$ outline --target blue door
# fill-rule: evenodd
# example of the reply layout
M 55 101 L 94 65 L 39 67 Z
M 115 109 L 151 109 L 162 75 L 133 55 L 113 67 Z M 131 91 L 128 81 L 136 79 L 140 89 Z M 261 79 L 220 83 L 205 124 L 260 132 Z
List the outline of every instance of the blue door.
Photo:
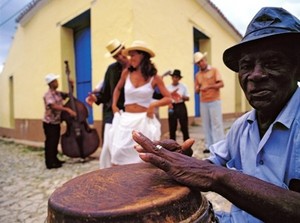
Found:
M 194 99 L 195 97 L 195 117 L 200 117 L 201 113 L 200 115 L 200 96 L 199 94 L 195 92 Z M 194 53 L 199 51 L 199 38 L 197 38 L 196 31 L 194 28 Z M 198 71 L 199 71 L 199 67 L 195 64 L 194 65 L 194 79 L 195 81 L 195 77 Z
M 91 34 L 90 27 L 86 27 L 81 29 L 74 32 L 75 55 L 76 77 L 77 99 L 84 103 L 88 109 L 89 111 L 88 120 L 89 124 L 93 124 L 93 113 L 92 108 L 87 105 L 85 101 L 85 99 L 87 96 L 88 92 L 90 92 L 92 88 L 91 83 Z
M 194 49 L 194 53 L 197 52 L 199 52 L 200 47 L 199 42 L 200 40 L 204 41 L 204 40 L 208 41 L 210 39 L 206 35 L 195 28 L 193 28 L 193 33 Z M 195 117 L 199 117 L 201 116 L 200 109 L 200 95 L 195 93 Z M 199 67 L 198 66 L 194 64 L 194 79 L 199 69 Z

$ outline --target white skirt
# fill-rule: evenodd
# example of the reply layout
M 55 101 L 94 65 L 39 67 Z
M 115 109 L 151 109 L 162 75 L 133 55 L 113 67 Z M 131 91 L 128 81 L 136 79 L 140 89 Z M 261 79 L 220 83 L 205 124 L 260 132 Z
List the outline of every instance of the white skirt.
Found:
M 99 163 L 100 169 L 107 168 L 112 166 L 111 163 L 111 157 L 109 149 L 109 134 L 111 127 L 112 129 L 112 124 L 108 123 L 105 123 L 104 130 L 104 134 L 102 148 L 99 159 Z
M 109 134 L 109 147 L 111 158 L 111 164 L 120 165 L 135 163 L 143 162 L 139 157 L 138 152 L 135 151 L 134 146 L 136 143 L 132 138 L 132 131 L 135 130 L 139 131 L 152 140 L 160 140 L 161 134 L 161 125 L 156 117 L 152 118 L 147 117 L 146 112 L 140 113 L 133 113 L 123 112 L 114 114 L 113 122 Z

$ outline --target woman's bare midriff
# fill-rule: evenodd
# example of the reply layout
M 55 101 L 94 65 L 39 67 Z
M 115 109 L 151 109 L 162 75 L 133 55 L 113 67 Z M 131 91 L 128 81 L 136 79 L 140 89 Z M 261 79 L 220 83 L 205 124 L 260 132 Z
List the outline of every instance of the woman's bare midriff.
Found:
M 147 110 L 147 108 L 137 104 L 130 104 L 125 106 L 125 111 L 128 112 L 135 113 L 146 112 Z

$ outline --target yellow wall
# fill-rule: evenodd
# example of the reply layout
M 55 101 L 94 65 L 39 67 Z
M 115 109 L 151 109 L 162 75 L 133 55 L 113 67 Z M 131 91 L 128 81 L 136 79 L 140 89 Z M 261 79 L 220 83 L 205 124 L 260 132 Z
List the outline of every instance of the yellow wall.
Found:
M 60 23 L 67 19 L 75 16 L 90 7 L 90 1 L 82 1 L 63 0 L 65 1 L 52 0 L 47 4 L 27 23 L 23 26 L 19 25 L 3 71 L 0 77 L 0 87 L 4 93 L 0 95 L 1 104 L 5 104 L 0 109 L 0 127 L 10 127 L 8 117 L 9 113 L 7 96 L 8 88 L 8 77 L 12 75 L 14 79 L 14 114 L 16 119 L 42 119 L 44 110 L 42 96 L 48 88 L 44 80 L 44 76 L 48 73 L 56 73 L 61 75 L 59 81 L 60 85 L 60 89 L 67 91 L 66 85 L 62 86 L 65 82 L 64 61 L 63 55 L 67 53 L 62 54 L 62 47 L 67 52 L 67 48 L 73 47 L 70 43 L 66 46 L 66 43 L 61 41 L 63 35 Z
M 131 8 L 134 1 L 130 0 L 118 0 L 114 1 L 106 0 L 98 0 L 92 5 L 91 12 L 91 16 L 92 56 L 92 86 L 96 86 L 98 82 L 104 79 L 104 75 L 109 64 L 110 64 L 116 61 L 112 58 L 103 56 L 107 53 L 106 46 L 109 41 L 116 38 L 125 43 L 127 47 L 130 43 L 130 41 L 133 30 L 132 29 L 132 25 Z M 100 120 L 102 116 L 102 110 L 96 105 L 94 105 L 94 120 Z
M 234 73 L 224 66 L 222 59 L 223 51 L 228 47 L 236 43 L 237 40 L 230 36 L 226 30 L 211 17 L 196 1 L 192 0 L 180 1 L 182 0 L 168 0 L 160 1 L 160 4 L 154 4 L 150 1 L 136 0 L 133 9 L 133 18 L 134 28 L 133 39 L 143 39 L 150 43 L 157 55 L 154 60 L 161 74 L 168 69 L 172 69 L 179 68 L 185 77 L 181 81 L 189 86 L 190 94 L 192 97 L 194 93 L 193 89 L 194 83 L 193 75 L 194 71 L 193 62 L 193 27 L 198 29 L 210 38 L 209 43 L 208 59 L 212 64 L 220 70 L 223 76 L 225 86 L 222 90 L 222 102 L 223 113 L 233 113 L 235 110 L 235 100 L 232 100 L 235 94 L 235 90 L 236 78 Z M 194 116 L 194 100 L 193 96 L 188 104 L 189 115 Z M 168 85 L 170 82 L 170 78 L 166 78 L 165 81 Z M 166 112 L 163 116 L 166 117 Z
M 105 46 L 108 41 L 116 37 L 123 41 L 126 41 L 126 46 L 131 45 L 132 41 L 138 39 L 146 41 L 152 49 L 156 52 L 156 56 L 153 60 L 157 67 L 160 75 L 169 69 L 180 69 L 184 77 L 181 81 L 189 86 L 189 92 L 192 98 L 187 104 L 190 116 L 194 116 L 194 93 L 193 88 L 194 84 L 193 71 L 193 27 L 198 29 L 210 37 L 210 50 L 208 58 L 210 62 L 220 70 L 224 79 L 225 86 L 222 90 L 223 109 L 223 113 L 235 113 L 235 100 L 232 100 L 236 92 L 235 91 L 236 78 L 234 73 L 225 67 L 222 60 L 222 55 L 224 50 L 238 41 L 234 38 L 203 9 L 199 5 L 195 0 L 172 0 L 156 1 L 133 0 L 117 1 L 97 1 L 92 10 L 92 21 L 93 51 L 93 75 L 96 84 L 103 76 L 107 66 L 100 67 L 101 60 L 109 63 L 114 61 L 103 57 L 106 52 Z M 166 109 L 162 108 L 160 111 L 162 118 L 166 118 L 167 114 Z M 170 84 L 170 78 L 164 78 L 165 84 Z M 94 112 L 94 117 L 99 118 L 100 113 Z M 94 107 L 94 111 L 98 109 Z
M 187 104 L 190 116 L 194 116 L 193 65 L 193 27 L 198 29 L 210 38 L 208 46 L 209 52 L 208 61 L 220 70 L 226 87 L 222 89 L 223 113 L 232 113 L 236 111 L 234 96 L 239 94 L 236 90 L 236 75 L 224 66 L 222 60 L 222 53 L 229 46 L 234 44 L 238 41 L 232 36 L 220 25 L 194 0 L 154 0 L 150 1 L 138 0 L 49 0 L 47 4 L 43 7 L 23 26 L 19 26 L 3 71 L 0 77 L 0 87 L 1 91 L 0 98 L 1 105 L 0 110 L 0 127 L 12 127 L 9 119 L 10 115 L 9 94 L 9 77 L 13 76 L 14 95 L 13 104 L 15 119 L 42 119 L 44 110 L 42 96 L 48 87 L 45 83 L 44 76 L 48 73 L 53 72 L 61 75 L 60 80 L 60 89 L 67 91 L 64 60 L 70 60 L 71 76 L 75 77 L 74 52 L 73 47 L 72 30 L 61 26 L 90 8 L 91 12 L 91 22 L 92 74 L 92 87 L 104 78 L 104 74 L 108 65 L 113 62 L 113 59 L 104 57 L 106 50 L 105 46 L 113 37 L 125 42 L 126 46 L 130 45 L 132 41 L 138 39 L 146 41 L 157 55 L 153 60 L 157 67 L 160 74 L 169 69 L 180 69 L 184 77 L 181 81 L 188 86 L 191 99 Z M 102 116 L 99 106 L 94 106 L 94 120 L 100 120 Z M 161 118 L 167 118 L 166 108 L 161 108 Z M 170 78 L 164 78 L 166 84 L 170 84 Z

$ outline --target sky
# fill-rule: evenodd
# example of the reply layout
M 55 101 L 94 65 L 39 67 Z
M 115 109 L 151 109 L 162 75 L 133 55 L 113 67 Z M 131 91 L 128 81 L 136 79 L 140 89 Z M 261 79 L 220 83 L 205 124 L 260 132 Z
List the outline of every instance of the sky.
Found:
M 300 0 L 211 0 L 221 11 L 224 15 L 243 36 L 248 24 L 261 7 L 267 6 L 271 6 L 282 7 L 289 11 L 294 15 L 300 19 Z M 15 19 L 31 0 L 0 0 L 0 73 L 2 70 L 11 45 L 13 40 L 17 25 Z
M 259 10 L 263 7 L 270 6 L 281 7 L 287 10 L 299 19 L 300 19 L 300 0 L 211 0 L 211 2 L 215 4 L 222 12 L 225 16 L 234 26 L 242 35 L 244 35 L 248 24 Z

